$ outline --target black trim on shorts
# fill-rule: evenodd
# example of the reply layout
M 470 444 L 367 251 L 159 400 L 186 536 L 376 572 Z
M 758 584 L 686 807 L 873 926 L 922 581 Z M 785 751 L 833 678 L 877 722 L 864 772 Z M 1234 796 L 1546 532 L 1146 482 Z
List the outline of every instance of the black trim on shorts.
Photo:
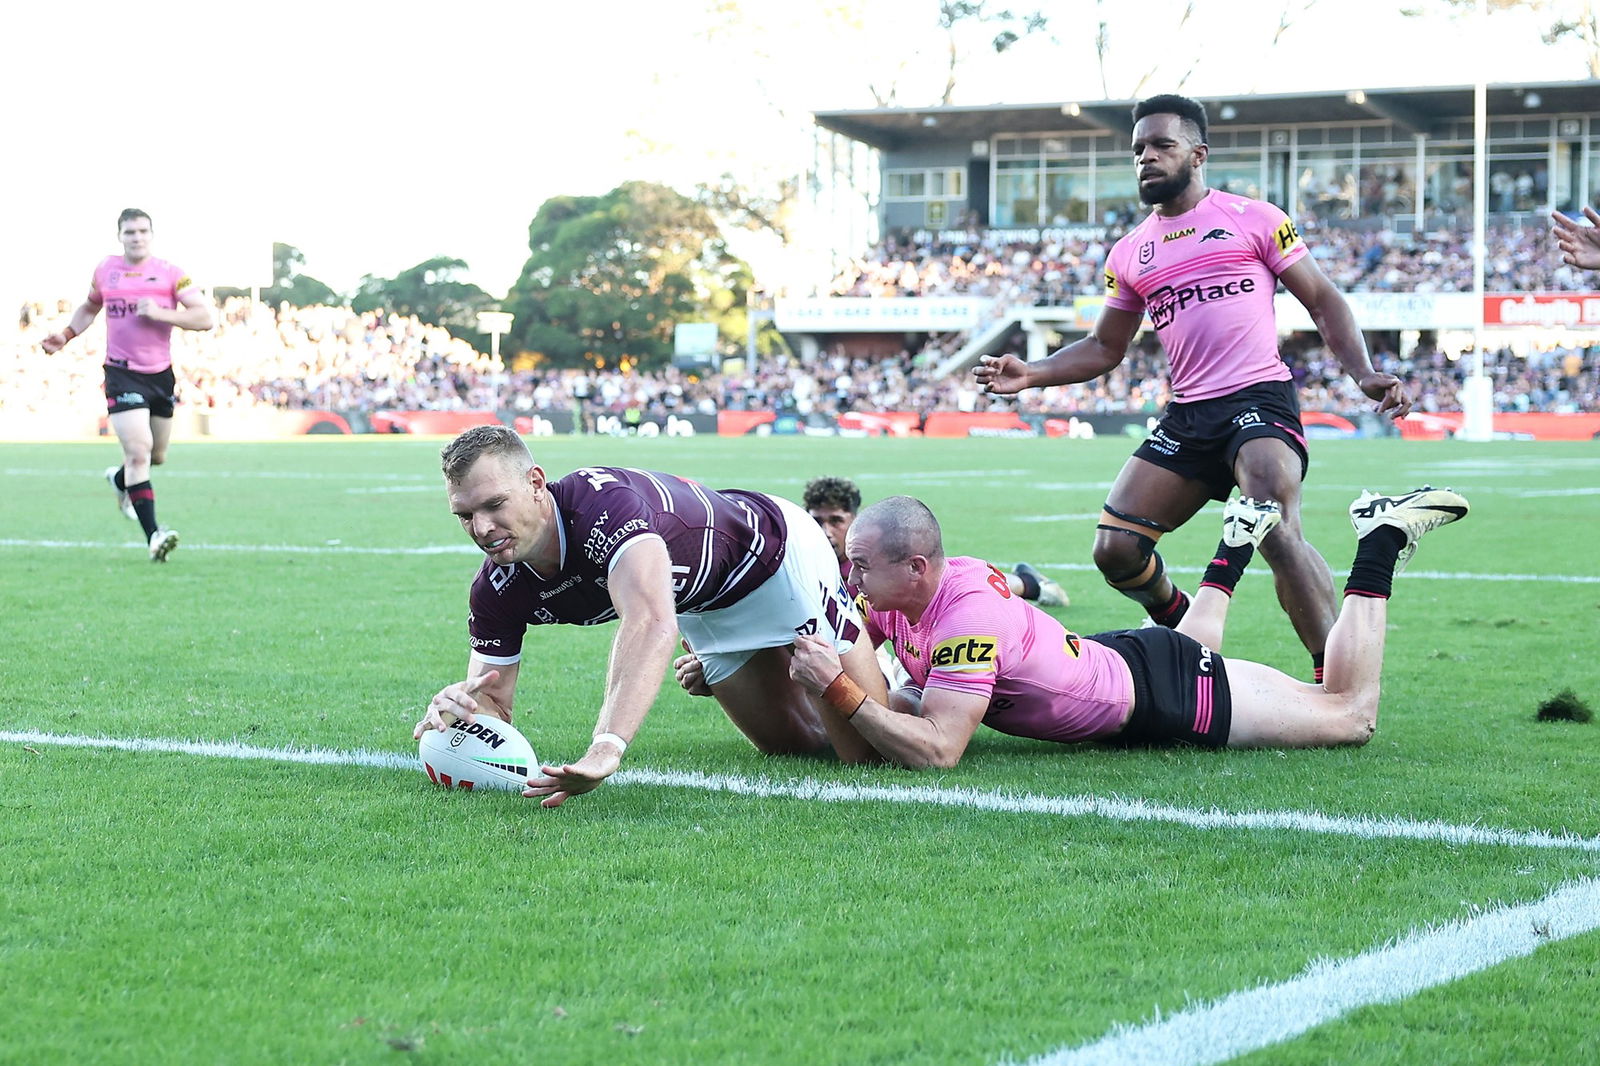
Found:
M 1212 748 L 1226 747 L 1231 725 L 1231 693 L 1223 657 L 1188 636 L 1162 626 L 1094 634 L 1087 637 L 1117 652 L 1128 663 L 1134 684 L 1134 706 L 1122 731 L 1104 740 L 1131 746 L 1166 746 L 1181 744 Z M 1201 703 L 1202 679 L 1210 677 L 1208 706 Z
M 1246 441 L 1264 436 L 1283 440 L 1300 456 L 1302 481 L 1308 469 L 1309 459 L 1296 391 L 1293 381 L 1257 383 L 1220 397 L 1186 403 L 1171 402 L 1157 426 L 1132 455 L 1209 487 L 1211 499 L 1226 500 L 1236 484 L 1233 466 L 1239 450 Z
M 152 417 L 173 418 L 177 401 L 174 369 L 170 366 L 161 372 L 145 373 L 107 363 L 105 367 L 105 393 L 108 415 L 147 407 Z

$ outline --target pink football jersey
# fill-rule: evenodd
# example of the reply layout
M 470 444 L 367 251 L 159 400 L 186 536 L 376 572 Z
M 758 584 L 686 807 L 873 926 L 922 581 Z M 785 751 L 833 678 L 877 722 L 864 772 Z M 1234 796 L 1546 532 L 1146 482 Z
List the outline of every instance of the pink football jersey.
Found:
M 1295 226 L 1283 211 L 1268 203 L 1212 189 L 1193 210 L 1173 218 L 1153 212 L 1116 243 L 1107 259 L 1105 271 L 1106 305 L 1120 310 L 1146 313 L 1168 356 L 1174 400 L 1189 402 L 1225 395 L 1260 382 L 1289 380 L 1292 374 L 1279 355 L 1273 301 L 1278 275 L 1308 252 Z
M 178 306 L 179 293 L 193 283 L 178 266 L 150 256 L 136 265 L 129 265 L 122 255 L 106 258 L 94 271 L 92 286 L 103 305 L 107 323 L 106 364 L 144 373 L 165 371 L 171 364 L 171 325 L 157 322 L 139 315 L 136 308 L 141 299 L 149 298 L 170 311 Z
M 998 731 L 1024 737 L 1062 742 L 1080 741 L 1118 732 L 1132 697 L 1132 678 L 1125 661 L 1110 648 L 1067 631 L 1055 618 L 1010 592 L 1005 575 L 985 561 L 968 557 L 951 557 L 936 594 L 915 626 L 903 614 L 866 609 L 871 634 L 892 640 L 894 652 L 917 688 L 939 688 L 988 696 L 990 702 L 982 723 Z

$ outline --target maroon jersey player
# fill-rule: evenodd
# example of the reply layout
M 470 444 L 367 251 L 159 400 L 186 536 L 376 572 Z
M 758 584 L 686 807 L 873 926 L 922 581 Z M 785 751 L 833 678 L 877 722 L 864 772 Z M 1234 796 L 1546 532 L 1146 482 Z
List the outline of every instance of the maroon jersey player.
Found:
M 486 558 L 471 586 L 469 626 L 471 651 L 466 678 L 435 695 L 414 734 L 483 712 L 510 721 L 528 626 L 618 622 L 592 742 L 583 756 L 572 763 L 542 766 L 524 793 L 552 807 L 596 787 L 615 770 L 653 703 L 680 638 L 704 667 L 703 687 L 760 750 L 771 753 L 815 753 L 829 748 L 848 761 L 870 761 L 878 755 L 845 721 L 841 700 L 851 693 L 886 695 L 886 687 L 825 537 L 810 518 L 794 504 L 759 493 L 712 489 L 675 475 L 613 467 L 589 467 L 550 482 L 512 429 L 480 425 L 458 436 L 441 455 L 451 508 Z M 820 635 L 840 657 L 846 681 L 831 697 L 812 697 L 789 674 L 790 649 L 800 634 Z

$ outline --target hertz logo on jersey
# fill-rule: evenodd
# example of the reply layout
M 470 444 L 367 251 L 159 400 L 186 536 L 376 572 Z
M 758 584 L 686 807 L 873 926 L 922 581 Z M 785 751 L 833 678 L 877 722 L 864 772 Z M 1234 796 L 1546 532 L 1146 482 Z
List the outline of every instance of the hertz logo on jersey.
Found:
M 930 668 L 962 673 L 988 673 L 994 671 L 997 640 L 991 636 L 964 636 L 944 640 L 933 648 L 929 661 Z
M 1163 243 L 1169 242 L 1194 235 L 1196 232 L 1196 227 L 1190 227 L 1167 234 L 1163 237 Z
M 1280 253 L 1287 253 L 1301 242 L 1301 238 L 1292 220 L 1285 220 L 1277 229 L 1274 234 L 1274 238 L 1278 246 Z
M 1108 269 L 1104 275 L 1104 286 L 1106 297 L 1114 297 L 1117 293 L 1117 279 L 1115 274 Z

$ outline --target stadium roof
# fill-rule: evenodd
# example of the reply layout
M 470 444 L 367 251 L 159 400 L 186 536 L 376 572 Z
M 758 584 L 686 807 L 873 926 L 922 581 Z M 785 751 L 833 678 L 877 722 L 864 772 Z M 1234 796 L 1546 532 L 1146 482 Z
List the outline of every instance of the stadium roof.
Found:
M 896 151 L 927 142 L 986 138 L 995 133 L 1074 132 L 1132 134 L 1131 110 L 1137 100 L 1083 100 L 1017 105 L 1005 104 L 827 111 L 814 112 L 817 125 L 882 150 Z M 1429 133 L 1448 120 L 1471 119 L 1474 108 L 1474 86 L 1375 89 L 1303 93 L 1195 97 L 1206 105 L 1211 128 L 1388 120 L 1414 133 Z M 1600 109 L 1600 80 L 1488 85 L 1487 111 L 1493 117 L 1548 115 L 1567 112 L 1592 113 Z

